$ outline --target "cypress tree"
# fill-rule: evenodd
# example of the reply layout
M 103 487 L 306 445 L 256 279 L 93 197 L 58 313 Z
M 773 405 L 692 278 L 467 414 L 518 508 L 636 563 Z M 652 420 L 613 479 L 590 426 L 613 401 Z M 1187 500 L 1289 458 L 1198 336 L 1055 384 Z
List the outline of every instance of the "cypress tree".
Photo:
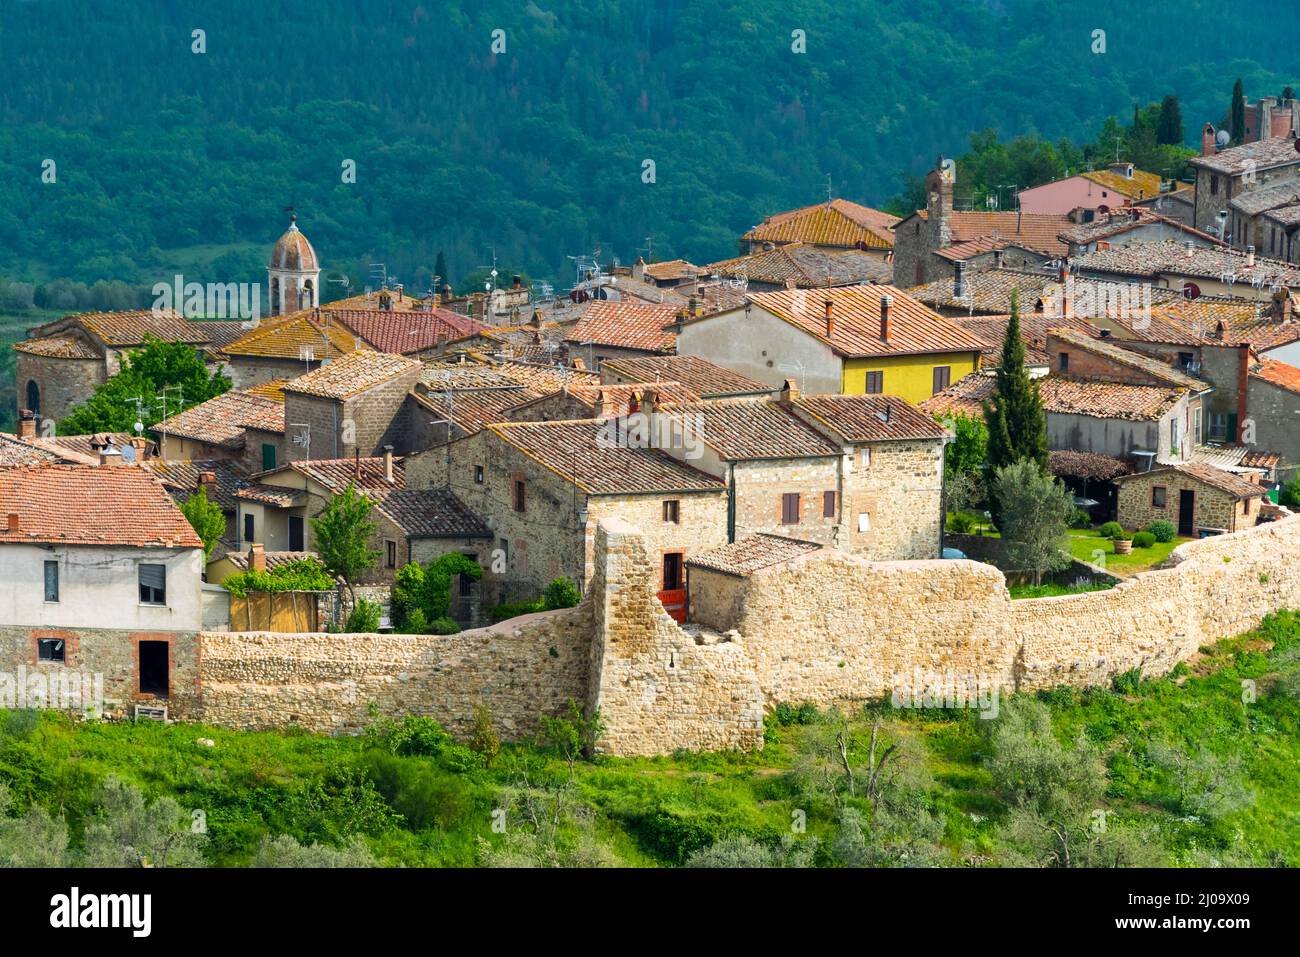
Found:
M 445 258 L 443 251 L 439 250 L 436 257 L 434 273 L 437 278 L 436 283 L 435 293 L 437 293 L 443 283 L 449 283 Z
M 1010 317 L 996 374 L 996 384 L 992 398 L 984 403 L 983 410 L 988 429 L 987 461 L 991 469 L 997 469 L 1021 460 L 1031 460 L 1042 471 L 1046 471 L 1048 455 L 1046 420 L 1037 383 L 1030 378 L 1025 366 L 1025 352 L 1020 330 L 1018 291 L 1012 291 Z
M 1231 101 L 1229 126 L 1232 144 L 1237 145 L 1243 143 L 1245 139 L 1245 101 L 1243 83 L 1239 77 L 1234 84 Z
M 1173 95 L 1166 95 L 1161 104 L 1157 132 L 1157 143 L 1161 145 L 1182 145 L 1184 134 L 1180 105 L 1177 97 Z

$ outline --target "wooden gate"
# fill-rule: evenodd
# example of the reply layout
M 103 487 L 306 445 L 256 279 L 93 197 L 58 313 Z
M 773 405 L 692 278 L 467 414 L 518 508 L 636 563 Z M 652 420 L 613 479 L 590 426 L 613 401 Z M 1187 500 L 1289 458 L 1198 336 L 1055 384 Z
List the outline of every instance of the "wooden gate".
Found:
M 687 612 L 686 590 L 683 588 L 658 591 L 657 596 L 666 611 L 674 620 L 680 624 L 686 622 Z

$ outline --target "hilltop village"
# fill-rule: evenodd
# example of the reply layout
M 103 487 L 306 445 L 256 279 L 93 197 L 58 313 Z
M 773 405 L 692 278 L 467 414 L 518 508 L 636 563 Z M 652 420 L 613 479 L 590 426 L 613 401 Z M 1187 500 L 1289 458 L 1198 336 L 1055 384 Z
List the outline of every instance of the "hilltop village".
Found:
M 479 699 L 511 735 L 572 697 L 607 713 L 609 751 L 652 754 L 680 747 L 761 747 L 762 712 L 776 702 L 884 695 L 914 666 L 956 670 L 1009 689 L 1095 681 L 1130 667 L 1167 671 L 1205 636 L 1229 631 L 1295 600 L 1290 484 L 1300 463 L 1300 161 L 1294 101 L 1251 104 L 1267 120 L 1245 144 L 1226 147 L 1208 125 L 1192 182 L 1168 181 L 1123 161 L 1021 192 L 1017 212 L 961 210 L 953 200 L 961 169 L 942 157 L 926 177 L 926 206 L 902 218 L 841 198 L 769 215 L 737 239 L 737 256 L 714 263 L 590 260 L 571 288 L 541 298 L 518 278 L 466 295 L 447 285 L 421 296 L 393 283 L 327 302 L 309 223 L 292 220 L 267 257 L 265 314 L 249 322 L 192 314 L 177 297 L 167 308 L 71 314 L 32 329 L 16 348 L 18 432 L 0 435 L 0 567 L 8 596 L 0 609 L 4 669 L 101 674 L 107 712 L 254 726 L 354 731 L 370 701 L 463 728 Z M 1071 556 L 1045 569 L 1062 590 L 1058 598 L 1013 596 L 1027 572 L 1000 552 L 996 507 L 961 492 L 979 466 L 953 458 L 998 406 L 1008 356 L 1015 356 L 1042 406 L 1045 472 L 1070 490 Z M 159 343 L 184 344 L 229 388 L 130 431 L 67 435 L 58 427 L 128 364 L 131 354 Z M 348 530 L 364 529 L 352 563 L 337 557 Z M 203 533 L 195 514 L 220 516 Z

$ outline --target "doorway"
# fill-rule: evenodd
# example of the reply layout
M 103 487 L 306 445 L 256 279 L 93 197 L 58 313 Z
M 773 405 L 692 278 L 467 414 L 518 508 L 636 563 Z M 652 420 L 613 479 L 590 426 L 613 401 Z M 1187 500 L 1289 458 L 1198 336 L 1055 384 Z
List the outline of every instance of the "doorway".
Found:
M 664 553 L 663 558 L 663 574 L 662 589 L 667 590 L 679 589 L 683 587 L 682 575 L 683 565 L 683 558 L 682 553 Z
M 149 694 L 159 697 L 168 697 L 170 684 L 169 642 L 163 641 L 141 640 L 139 644 L 139 689 L 141 694 Z
M 304 519 L 300 516 L 288 516 L 288 550 L 292 552 L 299 552 L 304 551 Z
M 1191 490 L 1180 490 L 1179 495 L 1178 524 L 1178 535 L 1191 537 L 1194 533 L 1194 520 L 1195 492 Z

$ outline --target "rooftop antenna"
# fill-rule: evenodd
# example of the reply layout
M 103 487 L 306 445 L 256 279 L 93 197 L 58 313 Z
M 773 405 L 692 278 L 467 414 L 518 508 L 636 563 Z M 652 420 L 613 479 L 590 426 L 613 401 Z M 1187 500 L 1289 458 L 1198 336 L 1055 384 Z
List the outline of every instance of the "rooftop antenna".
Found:
M 305 449 L 307 453 L 306 459 L 310 459 L 310 423 L 289 423 L 290 427 L 294 429 L 302 429 L 301 433 L 295 433 L 292 439 L 292 443 Z
M 168 385 L 161 388 L 158 398 L 160 399 L 162 408 L 162 420 L 166 422 L 167 416 L 167 394 L 171 391 L 176 391 L 181 393 L 181 400 L 183 403 L 183 388 L 179 385 Z M 166 432 L 162 432 L 162 448 L 163 458 L 166 459 Z
M 373 262 L 369 264 L 369 278 L 373 280 L 377 280 L 381 289 L 387 289 L 390 279 L 385 263 Z
M 827 200 L 827 204 L 830 205 L 833 201 L 833 193 L 832 178 L 830 173 L 828 173 L 826 178 Z

